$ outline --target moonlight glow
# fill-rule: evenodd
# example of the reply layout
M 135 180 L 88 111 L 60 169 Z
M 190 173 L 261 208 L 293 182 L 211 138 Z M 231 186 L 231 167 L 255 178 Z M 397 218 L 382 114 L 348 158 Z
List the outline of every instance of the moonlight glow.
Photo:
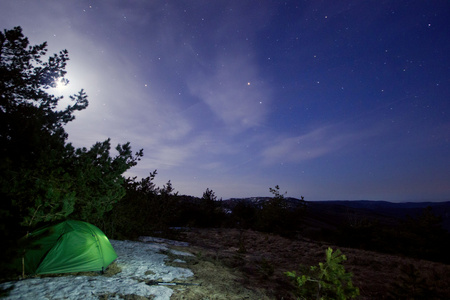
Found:
M 1 1 L 0 22 L 2 29 L 20 26 L 32 42 L 48 41 L 50 55 L 66 48 L 70 57 L 67 66 L 67 76 L 73 80 L 67 87 L 60 83 L 53 89 L 55 95 L 64 95 L 65 100 L 83 88 L 89 99 L 89 108 L 76 114 L 76 120 L 67 126 L 68 141 L 79 147 L 110 137 L 113 143 L 129 141 L 134 150 L 144 148 L 144 158 L 126 176 L 147 177 L 150 171 L 158 170 L 155 185 L 162 186 L 170 179 L 178 193 L 201 197 L 206 188 L 212 189 L 219 198 L 270 196 L 269 187 L 278 185 L 292 197 L 305 196 L 305 200 L 344 200 L 433 201 L 450 199 L 450 68 L 450 8 L 447 0 L 425 1 L 390 0 L 382 1 L 258 1 L 258 5 L 250 5 L 245 1 L 125 1 L 21 1 Z
M 55 89 L 59 92 L 63 92 L 67 87 L 69 82 L 68 81 L 68 80 L 64 78 L 60 78 L 55 81 L 54 89 Z

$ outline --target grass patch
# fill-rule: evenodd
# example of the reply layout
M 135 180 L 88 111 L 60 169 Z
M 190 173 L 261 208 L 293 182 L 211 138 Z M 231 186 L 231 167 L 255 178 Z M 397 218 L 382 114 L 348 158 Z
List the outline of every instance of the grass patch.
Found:
M 118 266 L 116 262 L 114 262 L 110 264 L 106 270 L 103 275 L 109 277 L 110 277 L 119 273 L 123 270 Z
M 310 240 L 306 238 L 288 239 L 275 235 L 246 230 L 243 235 L 239 229 L 223 229 L 197 229 L 186 232 L 186 241 L 190 243 L 190 247 L 183 249 L 194 254 L 201 252 L 197 258 L 200 265 L 205 261 L 209 261 L 217 268 L 224 266 L 228 268 L 227 273 L 235 275 L 235 279 L 248 290 L 258 291 L 265 294 L 267 298 L 255 296 L 246 299 L 298 299 L 295 295 L 296 286 L 286 277 L 285 272 L 301 266 L 316 265 L 323 260 L 324 251 L 333 245 Z M 363 250 L 347 248 L 340 248 L 345 252 L 348 259 L 345 263 L 345 269 L 354 274 L 352 278 L 354 285 L 360 287 L 361 299 L 391 299 L 390 294 L 397 292 L 404 288 L 411 293 L 411 286 L 415 287 L 413 297 L 430 296 L 425 299 L 447 299 L 450 294 L 450 265 Z M 190 269 L 202 280 L 202 270 L 198 270 L 187 261 L 186 268 Z M 246 253 L 238 253 L 241 242 L 245 243 Z M 213 266 L 209 265 L 211 269 L 204 275 L 214 277 Z M 195 297 L 183 299 L 203 299 Z M 407 267 L 412 264 L 415 269 Z M 206 276 L 205 281 L 211 279 Z
M 222 257 L 218 256 L 217 251 L 196 251 L 197 249 L 186 247 L 173 247 L 174 249 L 194 254 L 194 256 L 181 256 L 170 254 L 171 259 L 166 263 L 172 266 L 190 269 L 195 275 L 182 281 L 188 283 L 194 283 L 199 285 L 193 286 L 178 286 L 170 287 L 175 291 L 170 300 L 193 299 L 213 299 L 222 300 L 259 299 L 263 300 L 271 298 L 266 296 L 263 290 L 246 288 L 244 284 L 246 280 L 245 275 L 236 268 L 234 269 L 227 265 L 231 262 L 224 261 Z M 186 263 L 174 262 L 175 259 L 181 259 Z
M 143 274 L 148 275 L 152 275 L 157 274 L 151 270 L 148 270 Z

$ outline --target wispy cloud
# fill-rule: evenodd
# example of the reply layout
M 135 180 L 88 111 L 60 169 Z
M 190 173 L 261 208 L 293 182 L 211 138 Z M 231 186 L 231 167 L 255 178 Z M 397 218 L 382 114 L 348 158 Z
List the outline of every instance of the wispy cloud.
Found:
M 267 21 L 270 17 L 270 11 L 261 10 L 256 13 L 252 6 L 240 4 L 242 8 L 248 15 L 244 17 L 236 14 L 231 10 L 221 7 L 213 13 L 221 17 L 213 18 L 206 18 L 207 25 L 199 23 L 199 26 L 208 26 L 211 34 L 207 36 L 200 36 L 195 39 L 189 38 L 184 42 L 186 54 L 191 61 L 186 73 L 186 84 L 192 96 L 200 100 L 207 105 L 214 115 L 232 132 L 240 132 L 264 123 L 269 112 L 271 97 L 270 89 L 263 75 L 256 59 L 257 55 L 252 41 L 256 39 L 258 31 Z M 251 17 L 254 26 L 248 27 L 244 21 Z
M 216 69 L 208 72 L 203 72 L 192 78 L 188 83 L 191 93 L 206 103 L 213 113 L 231 129 L 236 130 L 246 129 L 261 124 L 267 115 L 270 100 L 267 90 L 261 82 L 256 69 L 252 62 L 243 57 L 234 57 L 232 58 L 225 57 L 218 60 Z
M 347 128 L 341 125 L 327 125 L 313 130 L 302 135 L 279 138 L 273 141 L 273 145 L 267 146 L 262 152 L 263 162 L 267 164 L 280 163 L 298 163 L 320 157 L 337 152 L 344 148 L 351 147 L 356 147 L 359 142 L 366 138 L 374 135 L 375 131 L 365 130 L 367 131 Z

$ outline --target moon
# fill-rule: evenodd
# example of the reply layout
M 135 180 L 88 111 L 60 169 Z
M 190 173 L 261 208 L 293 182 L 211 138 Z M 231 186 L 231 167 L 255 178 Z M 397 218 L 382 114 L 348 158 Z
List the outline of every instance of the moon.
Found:
M 54 89 L 58 90 L 56 91 L 61 91 L 67 88 L 67 86 L 69 82 L 67 79 L 63 78 L 57 78 L 59 79 L 55 80 L 55 84 Z

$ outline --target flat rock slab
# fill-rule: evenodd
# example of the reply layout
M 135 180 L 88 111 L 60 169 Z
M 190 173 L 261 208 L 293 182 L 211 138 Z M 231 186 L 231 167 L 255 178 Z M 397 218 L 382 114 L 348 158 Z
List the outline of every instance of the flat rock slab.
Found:
M 110 240 L 118 256 L 116 263 L 123 271 L 111 277 L 101 276 L 73 276 L 34 278 L 0 284 L 0 288 L 8 288 L 14 286 L 10 293 L 5 299 L 75 299 L 94 300 L 108 295 L 108 299 L 124 299 L 120 296 L 135 295 L 146 297 L 152 297 L 157 300 L 169 300 L 174 291 L 166 286 L 145 284 L 149 281 L 161 281 L 165 282 L 182 281 L 194 275 L 190 269 L 168 266 L 164 263 L 167 255 L 160 253 L 165 251 L 170 252 L 174 251 L 164 245 L 146 242 L 139 242 Z M 189 253 L 176 251 L 175 255 L 192 255 Z

